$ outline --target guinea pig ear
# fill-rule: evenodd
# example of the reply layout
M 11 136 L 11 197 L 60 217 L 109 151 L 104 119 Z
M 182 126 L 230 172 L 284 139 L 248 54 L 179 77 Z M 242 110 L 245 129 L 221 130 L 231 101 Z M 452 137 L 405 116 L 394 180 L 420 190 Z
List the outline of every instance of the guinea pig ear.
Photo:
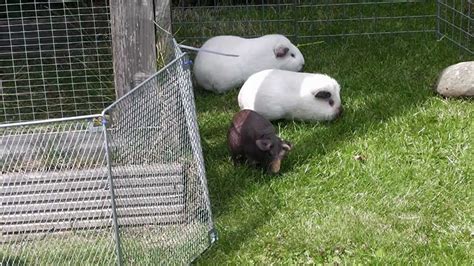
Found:
M 267 151 L 271 149 L 272 145 L 272 143 L 270 139 L 259 139 L 255 141 L 258 148 L 262 151 Z
M 314 97 L 322 99 L 327 99 L 331 98 L 331 93 L 327 91 L 320 91 L 314 95 Z
M 283 141 L 282 146 L 283 149 L 287 151 L 290 151 L 292 148 L 293 147 L 292 144 L 286 141 Z
M 289 51 L 289 48 L 283 45 L 279 45 L 274 48 L 274 53 L 277 58 L 286 56 Z

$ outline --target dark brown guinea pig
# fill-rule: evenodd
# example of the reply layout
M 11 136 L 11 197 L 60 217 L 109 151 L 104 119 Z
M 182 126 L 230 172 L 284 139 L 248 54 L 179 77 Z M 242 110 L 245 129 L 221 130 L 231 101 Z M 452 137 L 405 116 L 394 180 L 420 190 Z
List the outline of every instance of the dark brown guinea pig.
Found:
M 263 167 L 269 172 L 273 174 L 279 173 L 281 161 L 292 147 L 292 145 L 278 137 L 272 124 L 265 118 L 256 112 L 251 110 L 244 109 L 234 115 L 231 125 L 228 131 L 227 137 L 228 145 L 234 165 L 246 161 L 252 165 L 259 165 Z

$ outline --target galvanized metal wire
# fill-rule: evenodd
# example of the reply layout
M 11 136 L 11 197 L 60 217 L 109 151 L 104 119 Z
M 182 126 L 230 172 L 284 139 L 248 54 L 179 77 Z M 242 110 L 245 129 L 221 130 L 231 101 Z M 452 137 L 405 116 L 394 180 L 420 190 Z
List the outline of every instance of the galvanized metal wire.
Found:
M 112 232 L 112 216 L 110 196 L 108 191 L 107 172 L 103 133 L 100 130 L 99 116 L 52 122 L 45 122 L 28 125 L 19 125 L 0 128 L 0 163 L 1 167 L 0 212 L 0 265 L 58 265 L 76 261 L 88 264 L 113 264 L 116 260 L 114 253 L 115 244 Z
M 26 122 L 0 125 L 1 188 L 0 193 L 0 264 L 14 265 L 21 264 L 121 264 L 187 264 L 204 251 L 215 239 L 201 147 L 197 124 L 188 58 L 174 41 L 168 47 L 173 48 L 166 66 L 97 115 Z
M 176 1 L 173 10 L 173 17 L 174 27 L 181 39 L 190 40 L 198 43 L 214 35 L 229 34 L 250 37 L 271 33 L 279 33 L 296 39 L 300 42 L 311 41 L 320 38 L 413 33 L 435 32 L 436 3 L 432 1 L 401 1 L 397 0 L 383 1 L 362 1 L 340 0 L 336 1 L 318 0 L 277 0 L 275 1 L 218 1 L 214 4 L 209 1 Z
M 437 13 L 437 31 L 440 38 L 446 38 L 457 44 L 460 48 L 474 55 L 474 1 L 470 0 L 438 0 Z
M 179 40 L 184 40 L 188 43 L 197 46 L 201 45 L 205 40 L 216 35 L 236 35 L 246 37 L 257 37 L 265 34 L 276 33 L 286 35 L 298 43 L 303 44 L 325 39 L 332 39 L 342 37 L 373 36 L 386 36 L 416 34 L 436 34 L 449 39 L 467 51 L 473 54 L 473 29 L 472 0 L 439 0 L 435 1 L 421 0 L 390 0 L 368 1 L 342 0 L 270 0 L 266 1 L 252 0 L 237 0 L 219 1 L 205 0 L 187 1 L 173 0 L 172 16 L 173 26 Z
M 114 100 L 112 58 L 109 7 L 108 0 L 70 0 L 64 1 L 0 0 L 0 122 L 26 121 L 91 114 L 99 112 Z
M 91 114 L 99 112 L 114 100 L 109 5 L 108 0 L 70 0 L 64 1 L 0 0 L 0 123 L 43 119 Z M 232 34 L 250 37 L 271 33 L 281 33 L 300 43 L 309 43 L 324 38 L 422 33 L 438 33 L 439 38 L 447 38 L 468 52 L 473 54 L 473 0 L 390 0 L 368 1 L 340 0 L 335 1 L 321 0 L 197 0 L 191 1 L 173 0 L 172 16 L 174 29 L 179 39 L 189 44 L 198 46 L 213 35 Z
M 118 209 L 118 222 L 124 262 L 133 264 L 137 259 L 137 254 L 145 254 L 144 261 L 151 263 L 158 261 L 171 261 L 177 263 L 187 263 L 209 245 L 209 234 L 213 229 L 207 192 L 204 169 L 194 107 L 194 101 L 189 69 L 187 69 L 188 58 L 181 54 L 164 69 L 149 79 L 134 90 L 105 110 L 104 114 L 110 146 L 111 170 L 113 177 L 118 172 L 140 172 L 135 182 L 129 182 L 113 188 L 131 191 L 129 193 L 117 196 L 116 200 L 131 201 L 140 196 L 143 201 L 128 212 Z M 137 182 L 143 185 L 135 192 Z M 138 229 L 136 225 L 142 225 Z

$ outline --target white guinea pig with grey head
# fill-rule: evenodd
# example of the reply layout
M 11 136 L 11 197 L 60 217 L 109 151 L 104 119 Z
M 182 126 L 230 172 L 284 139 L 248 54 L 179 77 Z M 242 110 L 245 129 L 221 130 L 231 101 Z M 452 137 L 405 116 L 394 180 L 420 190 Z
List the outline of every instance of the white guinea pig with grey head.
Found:
M 238 57 L 220 55 L 203 51 L 199 51 L 195 59 L 193 70 L 197 84 L 207 90 L 222 93 L 242 85 L 251 74 L 267 69 L 282 69 L 292 71 L 302 71 L 304 64 L 304 57 L 297 47 L 290 42 L 285 36 L 275 34 L 254 38 L 248 39 L 235 36 L 218 36 L 207 40 L 200 49 L 234 55 L 238 55 Z
M 300 73 L 274 69 L 259 72 L 249 77 L 240 90 L 238 97 L 238 102 L 241 109 L 249 109 L 257 112 L 269 120 L 290 119 L 312 121 L 332 120 L 338 117 L 343 111 L 340 94 L 340 86 L 336 80 L 324 74 Z

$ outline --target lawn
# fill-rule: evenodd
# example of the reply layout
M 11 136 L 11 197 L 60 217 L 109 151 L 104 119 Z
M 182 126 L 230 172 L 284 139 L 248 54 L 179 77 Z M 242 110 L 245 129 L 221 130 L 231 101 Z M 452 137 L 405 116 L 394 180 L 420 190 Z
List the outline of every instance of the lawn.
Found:
M 283 121 L 273 123 L 282 137 L 294 143 L 294 148 L 282 165 L 282 173 L 277 176 L 270 176 L 257 169 L 233 166 L 225 142 L 226 131 L 234 113 L 238 111 L 236 90 L 224 95 L 218 95 L 200 90 L 196 90 L 197 109 L 213 213 L 220 240 L 197 260 L 196 264 L 238 264 L 371 263 L 461 264 L 472 265 L 474 261 L 472 245 L 474 216 L 472 199 L 474 113 L 472 99 L 443 99 L 435 94 L 432 88 L 441 69 L 462 60 L 473 60 L 472 56 L 464 55 L 447 40 L 437 41 L 432 34 L 411 36 L 339 39 L 301 48 L 306 60 L 306 71 L 328 73 L 341 83 L 345 112 L 342 118 L 333 122 L 310 123 Z

